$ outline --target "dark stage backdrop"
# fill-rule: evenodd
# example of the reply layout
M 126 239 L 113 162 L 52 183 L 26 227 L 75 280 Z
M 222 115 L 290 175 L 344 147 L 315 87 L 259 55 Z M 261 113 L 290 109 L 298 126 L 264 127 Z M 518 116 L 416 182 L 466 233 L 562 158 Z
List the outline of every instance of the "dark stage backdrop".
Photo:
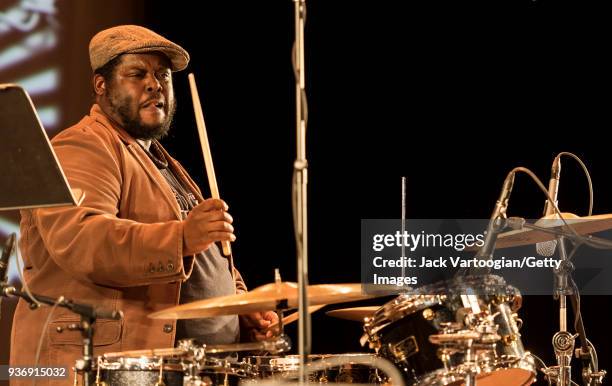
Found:
M 506 173 L 515 166 L 526 166 L 547 182 L 552 159 L 558 151 L 571 151 L 582 157 L 592 173 L 595 191 L 595 213 L 612 213 L 611 155 L 608 144 L 610 89 L 609 21 L 610 5 L 593 1 L 470 1 L 462 2 L 334 1 L 309 0 L 306 34 L 307 90 L 309 101 L 308 157 L 309 161 L 310 283 L 356 282 L 360 280 L 360 220 L 364 218 L 398 218 L 401 212 L 400 177 L 407 176 L 407 218 L 489 218 Z M 290 56 L 293 33 L 293 3 L 287 2 L 218 1 L 190 2 L 146 2 L 145 25 L 180 43 L 193 57 L 188 70 L 196 73 L 221 193 L 234 217 L 238 240 L 233 246 L 237 264 L 250 288 L 273 281 L 273 268 L 280 268 L 284 280 L 296 280 L 295 248 L 291 215 L 291 171 L 295 155 L 294 92 Z M 164 143 L 204 188 L 206 184 L 185 72 L 174 74 L 178 105 L 174 127 Z M 520 313 L 524 321 L 522 342 L 551 365 L 553 358 L 550 340 L 557 329 L 556 304 L 552 297 L 527 296 Z M 313 351 L 320 353 L 363 351 L 358 342 L 362 329 L 358 324 L 330 319 L 321 312 L 313 316 Z M 588 336 L 598 349 L 601 367 L 611 370 L 612 358 L 607 330 L 611 322 L 611 296 L 584 296 L 582 308 Z M 585 178 L 576 163 L 564 158 L 559 197 L 561 210 L 584 215 L 588 208 L 588 192 Z M 508 214 L 531 218 L 540 216 L 544 199 L 526 175 L 517 176 Z M 296 343 L 295 327 L 289 329 Z

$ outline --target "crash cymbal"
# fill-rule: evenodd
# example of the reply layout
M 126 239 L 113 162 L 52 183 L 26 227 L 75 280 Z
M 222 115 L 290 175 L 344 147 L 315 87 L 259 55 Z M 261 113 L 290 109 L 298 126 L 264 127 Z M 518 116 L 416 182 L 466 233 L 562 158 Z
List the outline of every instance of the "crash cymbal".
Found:
M 532 229 L 524 229 L 505 232 L 500 234 L 497 239 L 496 248 L 504 248 L 529 245 L 554 240 L 556 235 Z M 586 235 L 612 229 L 612 214 L 606 214 L 580 217 L 571 213 L 562 213 L 563 218 L 571 225 L 576 232 L 581 235 Z M 535 225 L 548 228 L 562 230 L 565 226 L 562 220 L 556 215 L 551 215 L 538 220 Z
M 345 308 L 328 311 L 327 310 L 326 314 L 333 317 L 347 320 L 363 322 L 365 318 L 373 315 L 381 306 L 366 306 L 364 307 Z
M 298 307 L 298 288 L 297 283 L 289 282 L 280 282 L 267 284 L 245 293 L 207 299 L 181 305 L 147 315 L 154 319 L 180 319 L 203 318 L 222 315 L 241 314 L 247 314 L 253 312 L 272 310 L 279 308 L 287 310 Z M 332 304 L 372 298 L 372 295 L 366 295 L 362 293 L 361 284 L 321 284 L 308 286 L 307 291 L 310 305 Z

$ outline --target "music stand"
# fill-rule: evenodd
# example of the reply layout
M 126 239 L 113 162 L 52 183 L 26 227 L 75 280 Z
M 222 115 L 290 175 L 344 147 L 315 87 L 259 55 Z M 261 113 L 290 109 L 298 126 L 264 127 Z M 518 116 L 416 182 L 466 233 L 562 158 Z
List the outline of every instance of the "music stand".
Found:
M 0 84 L 0 157 L 3 157 L 3 172 L 0 178 L 0 210 L 66 206 L 76 206 L 80 204 L 85 195 L 78 189 L 72 190 L 64 173 L 27 92 L 16 84 Z M 80 304 L 64 298 L 56 299 L 36 294 L 35 297 L 40 303 L 68 308 L 81 316 L 81 323 L 76 325 L 75 330 L 80 330 L 83 338 L 83 357 L 76 367 L 84 372 L 84 385 L 93 385 L 93 375 L 90 371 L 92 367 L 94 322 L 97 318 L 118 319 L 122 318 L 122 312 L 100 310 L 89 304 Z M 23 298 L 32 305 L 36 305 L 30 295 L 10 285 L 0 276 L 0 296 L 17 296 Z M 11 247 L 2 260 L 7 260 L 0 270 L 3 277 L 6 270 Z
M 0 210 L 79 205 L 84 196 L 77 191 L 73 192 L 53 150 L 49 140 L 28 94 L 22 87 L 14 84 L 0 84 L 0 157 L 2 157 L 2 177 L 0 177 Z

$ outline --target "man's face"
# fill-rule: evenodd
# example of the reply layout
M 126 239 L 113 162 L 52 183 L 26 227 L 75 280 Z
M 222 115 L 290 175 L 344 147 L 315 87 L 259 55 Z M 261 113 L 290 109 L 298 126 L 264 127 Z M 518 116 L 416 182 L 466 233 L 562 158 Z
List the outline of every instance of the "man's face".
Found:
M 137 139 L 158 139 L 162 137 L 168 132 L 175 109 L 175 103 L 169 59 L 162 54 L 152 53 L 145 54 L 123 54 L 115 70 L 112 79 L 106 81 L 106 91 L 104 96 L 111 111 L 112 118 L 122 125 L 125 130 Z

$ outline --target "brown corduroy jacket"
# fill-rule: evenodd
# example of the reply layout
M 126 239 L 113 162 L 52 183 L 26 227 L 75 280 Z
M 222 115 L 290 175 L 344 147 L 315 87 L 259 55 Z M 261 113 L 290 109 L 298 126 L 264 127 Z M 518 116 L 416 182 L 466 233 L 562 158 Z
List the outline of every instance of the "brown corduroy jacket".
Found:
M 89 303 L 107 310 L 123 310 L 124 320 L 99 320 L 95 323 L 94 354 L 139 349 L 173 347 L 177 323 L 170 320 L 156 320 L 146 317 L 150 313 L 178 304 L 181 285 L 189 276 L 193 267 L 193 257 L 183 257 L 183 224 L 179 208 L 174 195 L 164 178 L 135 139 L 120 128 L 114 126 L 98 105 L 94 104 L 88 116 L 56 136 L 52 143 L 71 187 L 80 189 L 86 194 L 80 207 L 22 210 L 20 247 L 25 263 L 24 274 L 31 291 L 53 297 L 63 296 L 77 302 Z M 10 364 L 15 365 L 33 365 L 38 342 L 42 334 L 44 339 L 38 365 L 66 366 L 70 369 L 81 355 L 81 337 L 79 331 L 69 331 L 67 326 L 79 321 L 79 316 L 59 307 L 54 311 L 47 328 L 42 331 L 50 310 L 49 306 L 32 312 L 24 301 L 20 301 L 14 316 Z M 167 155 L 169 166 L 201 202 L 201 192 L 177 161 Z M 230 261 L 238 292 L 247 291 L 242 278 Z M 36 384 L 68 384 L 70 379 L 49 383 L 41 378 Z

